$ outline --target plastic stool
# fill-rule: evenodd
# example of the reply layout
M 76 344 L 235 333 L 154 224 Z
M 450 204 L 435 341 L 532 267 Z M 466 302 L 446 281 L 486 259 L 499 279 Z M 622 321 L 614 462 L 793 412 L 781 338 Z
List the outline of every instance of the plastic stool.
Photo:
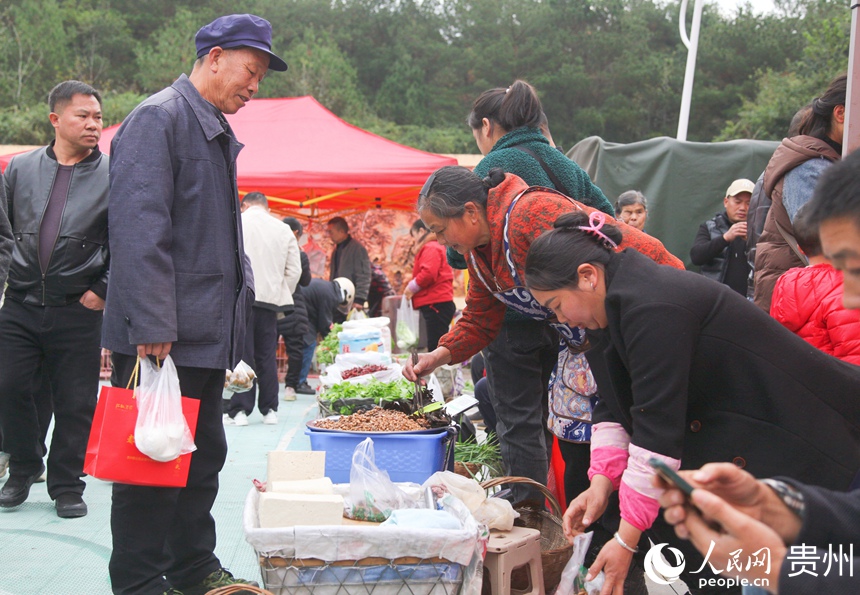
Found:
M 540 534 L 538 530 L 514 526 L 511 531 L 491 531 L 487 546 L 487 551 L 484 565 L 487 570 L 492 595 L 510 595 L 514 593 L 524 595 L 543 595 L 543 576 L 540 543 Z M 527 591 L 512 590 L 511 581 L 512 572 L 517 568 L 527 565 L 531 589 Z

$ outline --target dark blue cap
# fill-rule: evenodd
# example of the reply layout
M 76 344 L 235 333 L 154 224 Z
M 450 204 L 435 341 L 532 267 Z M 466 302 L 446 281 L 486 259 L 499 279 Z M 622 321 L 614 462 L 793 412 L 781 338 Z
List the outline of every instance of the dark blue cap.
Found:
M 216 46 L 225 49 L 241 47 L 250 47 L 266 52 L 270 57 L 269 69 L 276 71 L 286 71 L 288 67 L 286 63 L 271 51 L 272 28 L 270 22 L 258 16 L 247 14 L 234 14 L 220 17 L 212 22 L 204 26 L 196 33 L 195 40 L 198 60 Z

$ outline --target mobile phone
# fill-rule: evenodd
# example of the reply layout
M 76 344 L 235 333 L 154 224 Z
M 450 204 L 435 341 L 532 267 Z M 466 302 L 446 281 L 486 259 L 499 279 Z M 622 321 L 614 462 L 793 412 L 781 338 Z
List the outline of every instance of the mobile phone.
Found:
M 694 487 L 686 481 L 664 462 L 652 456 L 649 460 L 649 464 L 661 478 L 671 485 L 678 488 L 688 497 L 690 497 Z

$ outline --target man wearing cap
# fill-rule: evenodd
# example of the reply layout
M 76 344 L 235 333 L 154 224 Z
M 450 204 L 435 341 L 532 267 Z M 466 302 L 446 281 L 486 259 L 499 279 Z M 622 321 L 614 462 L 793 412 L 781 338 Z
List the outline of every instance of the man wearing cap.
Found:
M 692 263 L 701 267 L 702 274 L 728 286 L 742 295 L 746 295 L 747 281 L 750 269 L 746 256 L 747 217 L 750 201 L 755 184 L 747 179 L 736 179 L 728 188 L 723 202 L 725 210 L 701 224 L 690 253 Z
M 221 400 L 226 368 L 232 369 L 240 360 L 250 309 L 254 302 L 253 277 L 244 249 L 236 177 L 236 158 L 242 147 L 223 114 L 234 114 L 252 99 L 268 70 L 284 71 L 288 66 L 271 51 L 271 24 L 248 13 L 220 17 L 196 32 L 197 59 L 189 76 L 183 74 L 169 87 L 144 100 L 126 119 L 113 139 L 111 150 L 109 225 L 112 258 L 102 342 L 112 353 L 113 385 L 126 386 L 138 357 L 171 357 L 176 364 L 182 396 L 201 400 L 193 454 L 186 488 L 164 488 L 114 484 L 111 515 L 113 546 L 109 567 L 113 593 L 125 595 L 179 594 L 201 595 L 217 587 L 248 582 L 231 577 L 214 554 L 217 530 L 210 512 L 218 491 L 218 476 L 226 457 L 227 447 L 221 414 Z

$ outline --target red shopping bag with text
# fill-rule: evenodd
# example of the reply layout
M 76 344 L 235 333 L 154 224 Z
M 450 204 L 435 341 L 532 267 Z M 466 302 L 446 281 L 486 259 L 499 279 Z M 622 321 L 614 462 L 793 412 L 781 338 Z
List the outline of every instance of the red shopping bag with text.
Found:
M 135 426 L 138 414 L 134 389 L 104 386 L 101 390 L 94 416 L 86 451 L 84 466 L 84 473 L 99 479 L 127 484 L 160 487 L 186 487 L 192 453 L 182 455 L 171 461 L 159 462 L 141 453 L 136 447 L 134 441 Z M 182 411 L 193 436 L 196 430 L 200 401 L 182 396 Z M 129 384 L 136 379 L 137 367 Z

